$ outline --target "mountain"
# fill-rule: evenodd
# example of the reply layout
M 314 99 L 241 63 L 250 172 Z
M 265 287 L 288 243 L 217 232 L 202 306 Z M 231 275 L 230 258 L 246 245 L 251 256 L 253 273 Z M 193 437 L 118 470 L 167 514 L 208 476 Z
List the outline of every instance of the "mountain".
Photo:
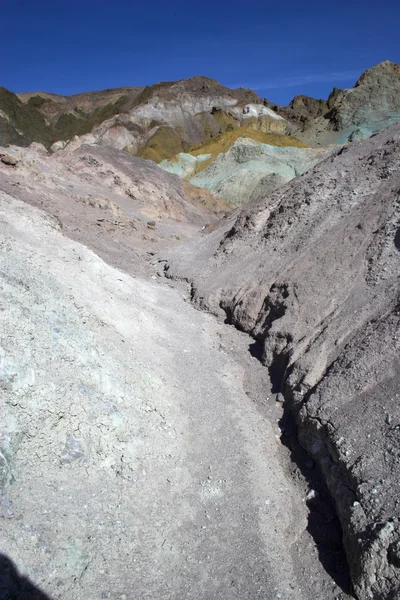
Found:
M 353 88 L 337 91 L 333 102 L 329 111 L 318 117 L 308 125 L 300 136 L 302 140 L 311 145 L 325 145 L 329 143 L 344 143 L 358 141 L 365 139 L 391 124 L 400 120 L 400 66 L 393 62 L 385 61 L 366 71 L 361 75 Z
M 231 90 L 222 86 L 213 80 L 202 77 L 196 77 L 172 84 L 158 84 L 144 90 L 135 100 L 132 106 L 126 105 L 118 115 L 106 120 L 100 125 L 92 129 L 90 134 L 71 142 L 74 146 L 83 143 L 101 143 L 125 150 L 143 158 L 159 162 L 226 132 L 232 131 L 244 124 L 252 129 L 267 132 L 284 133 L 288 123 L 281 117 L 263 105 L 255 93 L 248 90 Z M 65 147 L 66 142 L 54 145 L 53 150 Z
M 304 95 L 295 96 L 291 102 L 286 106 L 277 105 L 265 99 L 264 103 L 276 112 L 293 124 L 295 130 L 304 131 L 308 125 L 318 118 L 326 114 L 332 107 L 335 99 L 340 91 L 335 87 L 327 100 L 317 99 Z
M 195 77 L 191 79 L 174 82 L 165 82 L 146 87 L 129 87 L 79 94 L 67 97 L 42 92 L 21 94 L 13 100 L 23 109 L 33 111 L 46 119 L 47 132 L 53 142 L 61 140 L 68 141 L 77 135 L 81 136 L 93 132 L 97 140 L 122 149 L 126 147 L 135 153 L 143 146 L 143 154 L 148 154 L 152 148 L 166 145 L 169 137 L 182 149 L 182 144 L 191 144 L 200 142 L 231 127 L 237 126 L 237 108 L 230 114 L 231 108 L 251 102 L 260 102 L 259 97 L 252 91 L 243 89 L 231 90 L 210 79 L 203 77 Z M 30 136 L 30 141 L 43 141 Z
M 53 139 L 50 129 L 43 115 L 33 106 L 32 102 L 23 103 L 17 96 L 3 87 L 0 87 L 0 145 L 5 146 L 12 144 L 17 144 L 20 146 L 26 146 L 35 141 L 42 143 L 48 146 L 52 143 Z
M 224 133 L 243 127 L 266 133 L 291 135 L 311 146 L 321 146 L 337 143 L 341 144 L 366 138 L 391 123 L 400 119 L 399 97 L 400 85 L 399 66 L 386 60 L 363 73 L 354 87 L 346 90 L 334 89 L 326 101 L 297 95 L 287 107 L 275 105 L 248 89 L 230 89 L 209 78 L 200 76 L 174 82 L 163 82 L 147 87 L 128 87 L 78 94 L 68 97 L 42 92 L 16 94 L 0 88 L 0 144 L 17 143 L 25 145 L 33 141 L 41 142 L 48 148 L 54 144 L 53 151 L 62 148 L 67 144 L 99 143 L 117 148 L 157 162 L 191 150 L 194 145 L 203 143 Z
M 383 128 L 400 120 L 400 66 L 394 62 L 384 61 L 369 69 L 363 73 L 353 87 L 345 90 L 334 88 L 327 100 L 316 99 L 303 95 L 297 96 L 286 106 L 279 106 L 265 99 L 264 103 L 292 124 L 291 133 L 311 146 L 325 146 L 333 143 L 342 144 L 366 139 Z

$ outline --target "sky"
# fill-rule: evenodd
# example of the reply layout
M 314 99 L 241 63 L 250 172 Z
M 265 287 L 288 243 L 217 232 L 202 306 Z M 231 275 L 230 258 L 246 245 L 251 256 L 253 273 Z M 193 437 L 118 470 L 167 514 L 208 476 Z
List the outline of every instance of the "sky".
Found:
M 400 61 L 400 2 L 392 0 L 337 0 L 333 2 L 280 0 L 269 1 L 183 0 L 106 1 L 96 0 L 0 0 L 0 84 L 16 93 L 26 91 L 46 91 L 65 95 L 122 86 L 149 85 L 161 81 L 172 81 L 197 75 L 209 76 L 230 87 L 251 87 L 261 96 L 279 104 L 286 104 L 298 93 L 326 99 L 334 86 L 344 88 L 352 86 L 364 70 L 383 60 Z

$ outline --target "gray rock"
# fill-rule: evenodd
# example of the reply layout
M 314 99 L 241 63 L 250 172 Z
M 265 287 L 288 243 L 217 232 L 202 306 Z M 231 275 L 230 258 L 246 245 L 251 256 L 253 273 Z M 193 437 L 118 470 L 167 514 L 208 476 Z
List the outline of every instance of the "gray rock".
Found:
M 310 123 L 303 133 L 296 134 L 299 138 L 313 146 L 325 145 L 329 143 L 343 143 L 359 141 L 400 120 L 400 66 L 394 62 L 384 61 L 364 72 L 360 77 L 353 88 L 342 90 L 337 93 L 331 110 L 323 116 L 319 117 Z

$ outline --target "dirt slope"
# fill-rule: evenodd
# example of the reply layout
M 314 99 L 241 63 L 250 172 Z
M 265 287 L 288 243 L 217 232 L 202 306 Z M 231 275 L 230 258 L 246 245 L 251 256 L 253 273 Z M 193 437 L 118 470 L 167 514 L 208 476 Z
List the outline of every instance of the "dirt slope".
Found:
M 337 586 L 321 572 L 307 528 L 305 491 L 281 469 L 286 453 L 277 441 L 274 403 L 255 404 L 254 389 L 267 389 L 266 372 L 246 351 L 248 340 L 190 306 L 179 293 L 166 285 L 134 278 L 102 261 L 90 249 L 65 237 L 59 220 L 0 191 L 1 268 L 0 279 L 2 289 L 1 366 L 2 416 L 0 424 L 0 509 L 3 520 L 0 536 L 1 549 L 31 581 L 53 599 L 93 600 L 130 598 L 208 600 L 214 599 L 293 600 L 344 598 Z M 0 574 L 2 589 L 9 595 L 13 582 Z M 108 238 L 110 259 L 114 259 L 112 241 Z
M 143 260 L 149 253 L 178 244 L 191 237 L 202 227 L 215 221 L 225 213 L 227 206 L 224 201 L 163 171 L 153 164 L 128 154 L 105 147 L 81 147 L 73 152 L 63 152 L 49 156 L 42 146 L 34 144 L 31 148 L 24 149 L 12 147 L 0 152 L 11 154 L 19 160 L 18 165 L 13 168 L 0 163 L 0 187 L 14 196 L 34 206 L 45 209 L 58 218 L 66 234 L 77 240 L 84 240 L 101 256 L 113 264 L 123 265 L 129 273 L 144 272 L 146 264 Z

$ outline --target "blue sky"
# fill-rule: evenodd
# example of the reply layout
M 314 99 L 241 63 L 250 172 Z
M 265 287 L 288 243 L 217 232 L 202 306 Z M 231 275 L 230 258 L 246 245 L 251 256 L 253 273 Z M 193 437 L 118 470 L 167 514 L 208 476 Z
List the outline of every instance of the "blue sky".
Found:
M 334 2 L 278 0 L 270 1 L 174 1 L 147 0 L 141 1 L 115 0 L 111 2 L 100 0 L 0 0 L 0 84 L 15 92 L 42 90 L 64 94 L 129 85 L 143 85 L 201 75 L 212 77 L 229 86 L 254 88 L 261 96 L 284 105 L 296 94 L 302 93 L 318 97 L 326 97 L 333 87 L 351 87 L 363 70 L 385 59 L 400 62 L 400 2 L 392 0 L 338 0 Z

